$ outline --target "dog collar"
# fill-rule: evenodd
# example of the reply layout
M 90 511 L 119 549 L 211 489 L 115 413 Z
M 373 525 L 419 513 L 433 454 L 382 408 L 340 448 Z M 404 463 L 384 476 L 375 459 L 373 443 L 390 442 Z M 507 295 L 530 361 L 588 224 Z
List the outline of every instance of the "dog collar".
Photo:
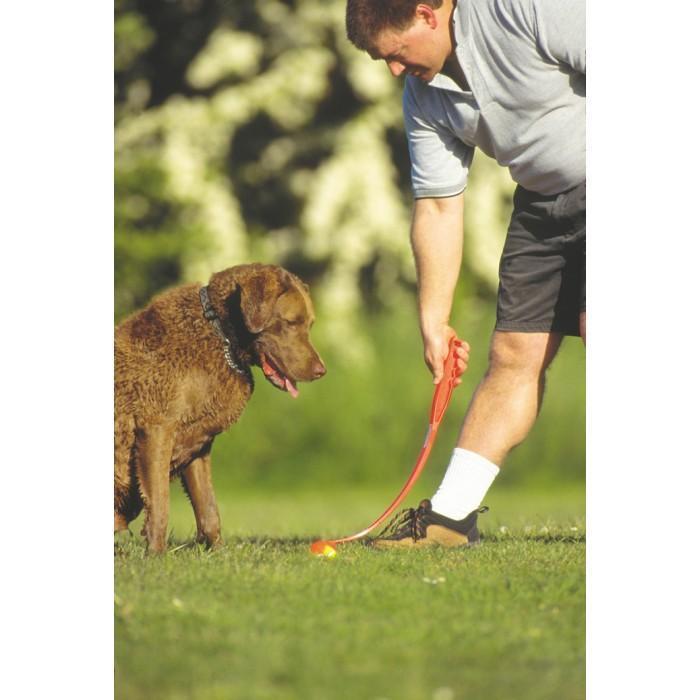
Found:
M 231 341 L 224 332 L 221 321 L 211 303 L 208 292 L 208 287 L 205 286 L 199 289 L 199 296 L 203 311 L 204 317 L 211 323 L 224 346 L 224 356 L 228 365 L 232 370 L 241 375 L 252 385 L 253 381 L 252 375 L 250 369 L 247 365 L 242 367 L 236 363 L 233 357 Z

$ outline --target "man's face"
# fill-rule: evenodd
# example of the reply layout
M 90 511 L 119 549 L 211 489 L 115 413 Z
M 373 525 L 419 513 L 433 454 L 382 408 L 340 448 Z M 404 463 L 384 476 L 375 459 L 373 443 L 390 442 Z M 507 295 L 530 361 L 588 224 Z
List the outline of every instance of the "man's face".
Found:
M 426 82 L 430 82 L 442 68 L 452 49 L 448 27 L 444 22 L 432 23 L 431 18 L 419 15 L 411 26 L 404 30 L 385 29 L 376 38 L 374 49 L 368 52 L 374 60 L 384 60 L 393 76 L 397 77 L 405 73 L 412 75 Z

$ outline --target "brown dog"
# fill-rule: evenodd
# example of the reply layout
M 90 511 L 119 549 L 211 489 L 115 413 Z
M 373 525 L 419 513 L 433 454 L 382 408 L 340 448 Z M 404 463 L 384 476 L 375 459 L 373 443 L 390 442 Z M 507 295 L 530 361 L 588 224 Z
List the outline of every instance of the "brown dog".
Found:
M 277 266 L 255 264 L 236 266 L 213 275 L 207 288 L 196 284 L 176 288 L 157 296 L 147 308 L 125 319 L 115 331 L 115 531 L 128 529 L 128 524 L 145 508 L 144 531 L 150 552 L 163 552 L 166 546 L 170 479 L 179 475 L 194 509 L 199 540 L 213 546 L 220 542 L 220 520 L 211 479 L 210 452 L 214 437 L 238 420 L 254 388 L 250 366 L 259 365 L 272 385 L 297 396 L 296 381 L 311 381 L 325 375 L 325 367 L 309 339 L 309 330 L 315 316 L 307 288 L 296 276 Z

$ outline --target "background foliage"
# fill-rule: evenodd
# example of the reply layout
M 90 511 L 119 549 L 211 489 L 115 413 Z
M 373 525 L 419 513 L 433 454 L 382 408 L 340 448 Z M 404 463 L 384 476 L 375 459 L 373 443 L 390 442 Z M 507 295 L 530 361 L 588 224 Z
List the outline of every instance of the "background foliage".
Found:
M 394 479 L 408 469 L 421 439 L 432 387 L 422 363 L 414 309 L 415 277 L 408 238 L 411 201 L 408 158 L 401 113 L 401 83 L 345 40 L 343 0 L 172 0 L 116 0 L 115 108 L 116 126 L 115 319 L 143 306 L 159 289 L 186 281 L 206 281 L 213 271 L 246 261 L 281 263 L 310 283 L 319 318 L 313 332 L 330 370 L 324 381 L 304 388 L 296 405 L 259 380 L 256 396 L 237 427 L 217 440 L 214 459 L 231 467 L 215 470 L 221 485 L 291 485 Z M 454 326 L 473 344 L 473 368 L 443 431 L 450 436 L 438 456 L 446 457 L 462 412 L 484 366 L 493 313 L 498 259 L 509 214 L 513 185 L 506 170 L 478 155 L 470 172 L 465 220 L 464 265 L 454 309 Z M 545 402 L 546 422 L 511 459 L 522 466 L 504 479 L 582 480 L 584 462 L 582 349 L 569 342 L 553 371 L 558 378 Z M 245 423 L 246 441 L 237 437 Z

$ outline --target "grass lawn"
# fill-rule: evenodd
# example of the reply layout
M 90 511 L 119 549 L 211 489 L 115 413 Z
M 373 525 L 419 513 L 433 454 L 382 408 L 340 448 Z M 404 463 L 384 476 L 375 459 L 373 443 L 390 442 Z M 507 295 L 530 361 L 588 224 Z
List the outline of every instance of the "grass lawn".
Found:
M 492 511 L 479 518 L 485 540 L 480 547 L 462 551 L 381 552 L 346 544 L 335 560 L 317 559 L 308 553 L 309 542 L 317 536 L 337 537 L 359 530 L 373 520 L 393 497 L 395 488 L 373 491 L 219 496 L 226 546 L 212 553 L 191 544 L 194 525 L 189 505 L 173 487 L 171 551 L 161 558 L 145 558 L 142 539 L 138 535 L 115 549 L 115 655 L 117 699 L 246 699 L 477 700 L 572 700 L 585 697 L 585 506 L 582 486 L 541 493 L 493 488 L 487 499 Z M 419 484 L 409 503 L 424 495 Z M 141 518 L 131 528 L 138 534 Z

